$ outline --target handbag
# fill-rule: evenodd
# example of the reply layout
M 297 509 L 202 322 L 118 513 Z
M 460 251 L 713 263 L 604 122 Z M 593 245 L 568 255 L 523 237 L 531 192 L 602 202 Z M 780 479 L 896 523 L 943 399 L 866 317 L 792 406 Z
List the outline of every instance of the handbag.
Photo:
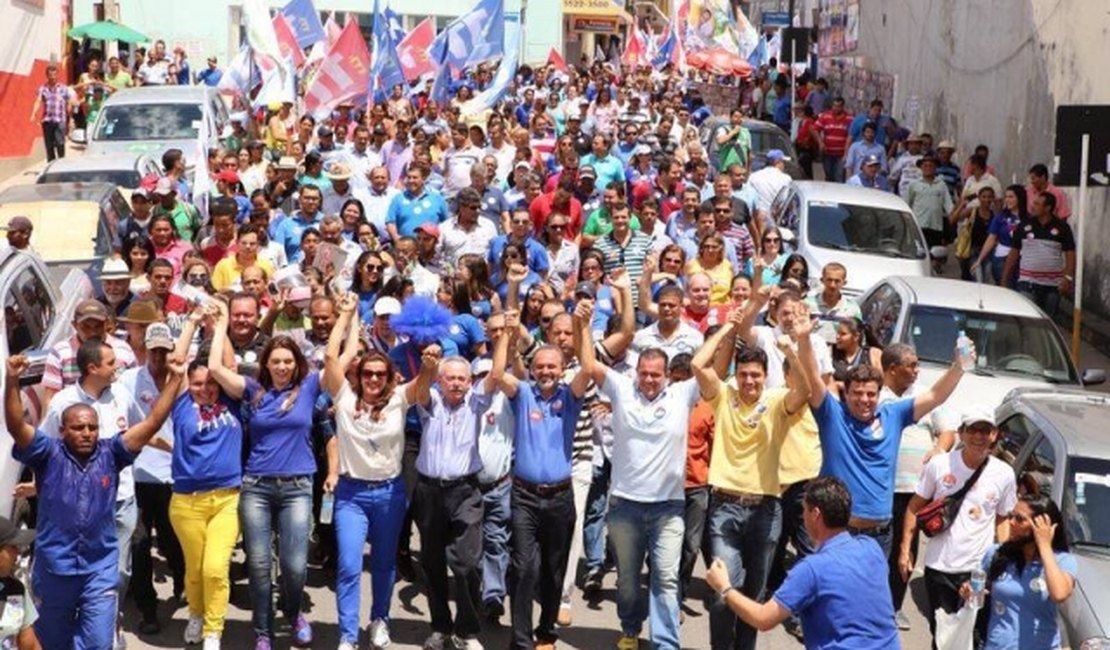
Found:
M 958 514 L 962 502 L 966 495 L 974 485 L 989 461 L 989 457 L 975 471 L 960 490 L 947 496 L 935 499 L 919 510 L 916 515 L 918 527 L 926 537 L 932 538 L 948 529 Z

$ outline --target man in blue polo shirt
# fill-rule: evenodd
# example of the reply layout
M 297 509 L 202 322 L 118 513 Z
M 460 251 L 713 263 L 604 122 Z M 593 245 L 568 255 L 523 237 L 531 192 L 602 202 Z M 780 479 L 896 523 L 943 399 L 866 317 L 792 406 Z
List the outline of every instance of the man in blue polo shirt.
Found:
M 392 240 L 396 241 L 401 237 L 414 237 L 418 226 L 428 223 L 437 225 L 448 220 L 448 208 L 441 194 L 425 187 L 431 171 L 427 165 L 421 162 L 414 162 L 408 166 L 405 177 L 405 191 L 395 196 L 389 206 L 386 217 L 386 228 Z
M 850 532 L 875 538 L 883 549 L 884 557 L 889 556 L 892 544 L 892 517 L 895 469 L 902 433 L 907 427 L 919 421 L 948 398 L 957 386 L 964 372 L 955 351 L 954 361 L 946 372 L 927 390 L 907 398 L 879 403 L 878 398 L 883 378 L 880 368 L 861 365 L 851 370 L 845 381 L 843 402 L 829 393 L 816 365 L 804 367 L 811 389 L 809 400 L 818 428 L 822 451 L 822 476 L 834 476 L 845 482 L 852 497 L 852 510 L 848 528 Z
M 60 419 L 60 438 L 51 437 L 24 422 L 19 378 L 30 364 L 25 356 L 19 355 L 8 358 L 5 392 L 5 422 L 15 445 L 12 457 L 34 469 L 39 505 L 32 584 L 41 615 L 34 628 L 44 648 L 110 648 L 113 643 L 118 596 L 117 587 L 119 555 L 114 513 L 120 471 L 131 465 L 139 452 L 162 427 L 181 388 L 185 365 L 175 358 L 169 363 L 170 377 L 148 417 L 117 435 L 101 438 L 98 412 L 90 405 L 79 403 L 66 408 Z M 104 427 L 107 432 L 115 424 L 108 422 Z
M 314 185 L 303 185 L 300 190 L 298 201 L 299 209 L 290 216 L 277 222 L 273 229 L 272 240 L 283 246 L 287 257 L 291 260 L 300 251 L 301 241 L 304 231 L 310 228 L 319 228 L 324 215 L 321 210 L 323 202 L 322 193 L 320 189 Z
M 850 535 L 847 527 L 853 504 L 847 488 L 842 481 L 828 476 L 811 480 L 806 489 L 803 502 L 803 518 L 806 529 L 817 550 L 799 561 L 790 571 L 783 584 L 769 601 L 760 603 L 746 596 L 729 582 L 729 572 L 722 560 L 715 560 L 705 577 L 709 586 L 717 591 L 736 615 L 760 631 L 769 631 L 793 615 L 800 617 L 806 648 L 851 648 L 855 650 L 898 650 L 900 646 L 886 575 L 886 557 L 872 538 Z
M 512 508 L 512 637 L 510 647 L 514 650 L 531 650 L 535 647 L 553 647 L 556 639 L 555 625 L 560 605 L 565 571 L 576 517 L 571 478 L 572 448 L 576 424 L 589 381 L 588 373 L 581 367 L 568 384 L 563 381 L 566 359 L 558 347 L 545 345 L 533 355 L 531 366 L 532 381 L 523 382 L 506 372 L 510 348 L 516 353 L 516 328 L 510 326 L 518 316 L 505 321 L 509 336 L 502 336 L 496 344 L 491 375 L 511 402 L 516 419 L 515 456 L 513 467 Z M 575 340 L 579 342 L 590 322 L 577 317 L 574 321 Z M 533 631 L 533 598 L 539 599 L 541 610 L 539 622 Z

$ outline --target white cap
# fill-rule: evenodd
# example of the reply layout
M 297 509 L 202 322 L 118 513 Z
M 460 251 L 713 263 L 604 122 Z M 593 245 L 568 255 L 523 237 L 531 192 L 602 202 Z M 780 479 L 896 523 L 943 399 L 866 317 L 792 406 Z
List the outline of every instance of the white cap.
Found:
M 111 258 L 105 261 L 101 269 L 100 276 L 100 280 L 115 280 L 130 279 L 131 275 L 130 270 L 124 260 L 117 258 Z
M 375 300 L 373 311 L 376 316 L 389 316 L 401 313 L 401 303 L 395 298 L 387 296 Z
M 996 422 L 994 410 L 989 407 L 981 405 L 975 405 L 970 408 L 964 413 L 961 423 L 963 428 L 979 422 L 984 422 L 989 423 L 992 427 L 996 426 Z
M 493 362 L 491 358 L 477 358 L 472 363 L 472 375 L 476 376 L 491 372 L 493 366 Z

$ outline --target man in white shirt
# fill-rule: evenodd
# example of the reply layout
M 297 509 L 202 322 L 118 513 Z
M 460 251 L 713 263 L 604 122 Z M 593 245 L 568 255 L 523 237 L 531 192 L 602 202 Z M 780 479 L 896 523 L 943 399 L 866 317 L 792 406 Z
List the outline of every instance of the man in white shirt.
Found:
M 386 233 L 386 217 L 391 203 L 400 190 L 391 185 L 388 168 L 380 165 L 373 168 L 369 173 L 370 184 L 365 197 L 364 205 L 367 220 L 372 224 L 382 233 Z
M 771 205 L 778 193 L 792 182 L 792 178 L 783 171 L 787 160 L 784 152 L 778 149 L 773 149 L 766 154 L 767 166 L 751 174 L 748 179 L 746 185 L 752 189 L 758 197 L 757 206 L 757 213 L 763 218 L 767 218 L 770 214 Z
M 469 136 L 469 131 L 466 125 L 462 123 L 457 123 L 451 128 L 452 147 L 446 151 L 442 162 L 444 173 L 444 188 L 442 193 L 445 199 L 452 199 L 462 189 L 468 186 L 471 181 L 471 168 L 482 160 L 483 151 L 474 145 Z
M 805 304 L 794 291 L 784 290 L 777 295 L 774 308 L 777 322 L 775 326 L 753 326 L 756 315 L 769 300 L 774 287 L 763 287 L 749 299 L 750 308 L 746 308 L 744 318 L 739 327 L 739 335 L 750 345 L 759 347 L 767 355 L 768 363 L 765 384 L 765 388 L 778 388 L 786 385 L 783 363 L 786 357 L 778 345 L 780 338 L 793 329 L 793 324 L 798 317 L 797 306 Z M 820 335 L 815 332 L 809 333 L 820 374 L 827 384 L 833 372 L 832 361 L 828 346 Z
M 668 360 L 681 353 L 693 354 L 704 344 L 704 335 L 696 329 L 682 320 L 684 291 L 675 284 L 661 288 L 656 300 L 659 317 L 658 321 L 646 328 L 640 330 L 633 336 L 632 351 L 638 354 L 651 348 L 661 349 L 667 356 Z
M 492 221 L 479 215 L 481 196 L 475 188 L 465 188 L 458 194 L 456 216 L 439 226 L 439 236 L 440 257 L 453 268 L 457 268 L 459 257 L 465 254 L 478 254 L 484 259 L 488 256 L 491 241 L 497 236 L 497 229 Z
M 369 187 L 371 170 L 383 164 L 381 153 L 368 148 L 371 137 L 370 130 L 366 126 L 360 125 L 355 128 L 353 135 L 353 140 L 348 149 L 339 155 L 351 170 L 351 184 L 357 188 Z

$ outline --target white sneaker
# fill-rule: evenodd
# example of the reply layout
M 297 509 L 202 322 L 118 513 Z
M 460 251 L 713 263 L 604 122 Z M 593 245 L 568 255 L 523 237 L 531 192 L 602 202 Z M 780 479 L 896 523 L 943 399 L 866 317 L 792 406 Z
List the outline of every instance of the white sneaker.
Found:
M 186 644 L 198 644 L 202 642 L 203 622 L 203 618 L 199 616 L 190 616 L 185 629 L 184 636 L 184 640 Z
M 127 645 L 123 630 L 122 628 L 117 627 L 115 633 L 115 637 L 113 643 L 113 650 L 126 650 Z
M 459 637 L 455 637 L 455 647 L 459 650 L 484 650 L 484 647 L 480 641 L 475 637 L 464 639 Z
M 449 637 L 439 632 L 433 632 L 425 641 L 423 645 L 423 650 L 445 650 L 445 649 L 450 641 Z
M 204 636 L 203 645 L 203 650 L 220 650 L 221 646 L 221 640 L 219 635 L 211 633 Z
M 371 650 L 380 650 L 387 648 L 391 645 L 391 641 L 388 624 L 384 619 L 377 619 L 372 622 L 369 629 L 370 643 Z
M 347 641 L 342 641 L 339 645 L 337 650 L 357 650 L 356 646 L 352 643 Z

